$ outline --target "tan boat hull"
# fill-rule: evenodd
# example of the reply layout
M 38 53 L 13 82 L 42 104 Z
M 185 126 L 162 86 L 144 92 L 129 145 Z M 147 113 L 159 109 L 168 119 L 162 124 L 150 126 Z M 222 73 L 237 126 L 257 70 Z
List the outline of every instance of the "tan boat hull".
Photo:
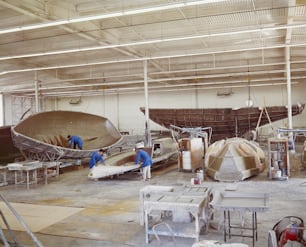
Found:
M 82 158 L 89 157 L 93 151 L 102 148 L 107 148 L 113 145 L 121 139 L 121 134 L 108 119 L 100 116 L 80 112 L 66 111 L 51 111 L 49 112 L 44 112 L 33 115 L 22 121 L 11 129 L 14 145 L 22 151 L 26 155 L 37 159 L 50 160 L 61 158 Z M 80 150 L 69 148 L 67 138 L 68 135 L 75 135 L 80 136 L 83 140 L 83 150 Z

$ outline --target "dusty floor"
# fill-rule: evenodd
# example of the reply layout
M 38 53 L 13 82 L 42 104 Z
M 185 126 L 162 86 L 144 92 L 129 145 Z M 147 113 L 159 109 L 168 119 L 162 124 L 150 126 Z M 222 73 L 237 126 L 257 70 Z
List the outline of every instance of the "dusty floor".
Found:
M 41 205 L 52 205 L 85 208 L 82 210 L 34 234 L 44 246 L 48 247 L 78 246 L 83 247 L 88 246 L 110 246 L 114 247 L 133 246 L 175 246 L 171 237 L 161 237 L 161 245 L 153 236 L 149 245 L 145 245 L 145 236 L 144 227 L 139 224 L 139 190 L 147 185 L 163 185 L 178 186 L 189 185 L 191 178 L 197 177 L 195 173 L 178 171 L 176 163 L 166 169 L 161 169 L 153 171 L 153 176 L 150 182 L 143 182 L 138 173 L 128 173 L 112 179 L 93 181 L 87 178 L 88 171 L 86 167 L 63 172 L 58 178 L 51 178 L 48 185 L 41 183 L 31 186 L 28 191 L 24 185 L 11 185 L 0 187 L 2 195 L 10 202 L 16 202 Z M 258 213 L 258 225 L 259 229 L 258 240 L 254 246 L 267 246 L 268 232 L 278 220 L 285 216 L 291 215 L 298 216 L 306 220 L 306 170 L 296 169 L 287 181 L 281 181 L 269 180 L 267 176 L 267 170 L 257 176 L 244 181 L 235 183 L 238 191 L 255 192 L 267 192 L 270 196 L 268 205 L 270 210 L 264 213 Z M 201 235 L 201 240 L 218 240 L 223 241 L 222 229 L 218 230 L 210 228 L 208 233 Z M 230 184 L 225 182 L 217 182 L 205 177 L 204 185 L 210 186 L 215 190 L 223 190 Z M 16 232 L 17 240 L 22 244 L 29 246 L 35 246 L 27 236 L 26 232 Z M 195 240 L 190 238 L 177 238 L 177 246 L 192 246 Z M 228 242 L 245 243 L 251 246 L 251 238 L 232 237 Z M 217 212 L 215 221 L 218 222 Z

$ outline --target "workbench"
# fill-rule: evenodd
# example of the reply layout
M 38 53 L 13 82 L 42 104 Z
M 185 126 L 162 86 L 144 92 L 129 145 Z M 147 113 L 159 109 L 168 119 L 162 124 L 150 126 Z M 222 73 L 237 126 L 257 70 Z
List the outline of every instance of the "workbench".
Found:
M 44 178 L 45 184 L 48 184 L 48 178 L 51 177 L 57 177 L 59 176 L 60 162 L 55 161 L 51 161 L 49 162 L 42 162 L 42 166 L 44 169 Z
M 0 180 L 1 178 L 0 182 L 0 186 L 4 186 L 8 184 L 7 181 L 7 170 L 8 172 L 7 166 L 1 166 L 0 164 Z
M 144 209 L 146 243 L 149 243 L 149 239 L 150 235 L 162 235 L 176 237 L 182 237 L 195 238 L 198 242 L 200 235 L 200 230 L 207 222 L 205 221 L 206 217 L 204 216 L 205 212 L 205 208 L 208 204 L 209 196 L 211 190 L 207 187 L 199 187 L 197 188 L 193 187 L 187 188 L 181 188 L 179 191 L 175 190 L 173 192 L 163 191 L 156 191 L 148 197 L 144 197 L 143 205 Z M 152 220 L 151 213 L 155 214 L 159 212 L 161 216 L 158 221 Z M 189 221 L 186 218 L 180 219 L 181 214 L 190 216 Z M 163 226 L 163 222 L 166 227 L 155 227 L 159 225 Z M 163 215 L 169 215 L 172 217 L 163 217 Z
M 227 242 L 227 235 L 230 239 L 232 236 L 236 236 L 252 238 L 253 247 L 255 246 L 255 240 L 257 241 L 258 236 L 257 231 L 257 212 L 265 212 L 269 209 L 267 205 L 268 200 L 269 196 L 265 193 L 254 193 L 232 192 L 223 192 L 218 196 L 212 204 L 213 208 L 223 211 L 224 221 L 223 219 L 224 227 L 224 241 Z M 251 213 L 251 226 L 244 226 L 243 224 L 237 225 L 231 225 L 231 212 L 247 213 Z M 237 233 L 232 232 L 236 229 L 249 231 L 252 233 L 248 234 L 241 232 Z
M 151 195 L 155 194 L 159 194 L 162 192 L 172 192 L 174 191 L 174 187 L 170 186 L 158 186 L 152 185 L 154 186 L 148 185 L 141 189 L 139 194 L 140 210 L 140 225 L 144 225 L 145 223 L 145 219 L 144 204 L 145 198 L 147 198 L 151 197 Z
M 9 171 L 14 171 L 15 179 L 15 185 L 22 184 L 26 184 L 28 190 L 30 184 L 37 184 L 37 170 L 41 168 L 42 168 L 42 163 L 38 161 L 23 161 L 25 162 L 12 163 L 8 164 L 7 167 Z

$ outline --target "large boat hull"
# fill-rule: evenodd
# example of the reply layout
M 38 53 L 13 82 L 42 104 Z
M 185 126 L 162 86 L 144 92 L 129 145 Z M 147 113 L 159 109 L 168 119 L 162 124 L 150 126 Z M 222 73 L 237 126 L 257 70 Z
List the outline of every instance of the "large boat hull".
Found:
M 121 134 L 108 119 L 100 116 L 80 112 L 66 111 L 51 111 L 49 112 L 43 112 L 33 115 L 22 121 L 11 129 L 12 137 L 14 144 L 21 152 L 31 159 L 48 160 L 56 160 L 60 158 L 89 158 L 92 152 L 101 148 L 107 148 L 118 142 L 121 138 Z M 80 136 L 83 140 L 83 149 L 81 150 L 69 148 L 67 137 L 69 135 L 75 135 Z
M 265 108 L 253 107 L 249 107 L 236 109 L 228 108 L 201 108 L 197 109 L 183 108 L 149 108 L 149 118 L 156 123 L 169 129 L 171 125 L 177 126 L 182 128 L 211 127 L 212 129 L 212 135 L 211 140 L 212 142 L 223 139 L 235 137 L 243 137 L 244 135 L 258 126 L 262 126 L 288 117 L 288 110 L 286 106 L 270 106 Z M 294 116 L 302 113 L 304 109 L 305 104 L 301 105 L 292 105 L 292 115 Z M 144 107 L 139 109 L 144 113 L 146 113 Z
M 4 126 L 0 127 L 0 165 L 4 165 L 11 162 L 14 162 L 19 159 L 22 159 L 23 157 L 19 150 L 14 145 L 12 141 L 11 134 L 11 126 Z

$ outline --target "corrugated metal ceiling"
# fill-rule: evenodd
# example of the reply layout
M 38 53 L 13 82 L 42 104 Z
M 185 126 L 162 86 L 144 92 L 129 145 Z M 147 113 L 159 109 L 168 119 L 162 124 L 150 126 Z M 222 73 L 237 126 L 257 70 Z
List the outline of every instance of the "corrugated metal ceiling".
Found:
M 291 79 L 296 83 L 305 83 L 305 72 L 306 68 L 305 49 L 306 3 L 302 1 L 286 0 L 207 0 L 197 1 L 177 0 L 143 1 L 137 0 L 123 1 L 90 0 L 52 1 L 32 0 L 24 1 L 12 0 L 6 1 L 0 0 L 0 91 L 5 94 L 34 95 L 35 77 L 39 81 L 41 94 L 50 97 L 63 93 L 68 94 L 90 94 L 94 92 L 109 93 L 125 93 L 143 90 L 143 61 L 148 60 L 148 74 L 149 82 L 161 91 L 166 88 L 175 91 L 177 87 L 190 89 L 198 84 L 204 88 L 213 84 L 220 87 L 231 85 L 246 87 L 249 79 L 255 84 L 286 81 L 285 65 L 285 49 L 289 46 L 291 57 Z M 49 25 L 47 27 L 32 27 L 37 24 Z M 65 24 L 57 24 L 56 21 L 65 21 Z M 126 85 L 132 89 L 127 92 Z M 92 20 L 84 20 L 88 16 Z

